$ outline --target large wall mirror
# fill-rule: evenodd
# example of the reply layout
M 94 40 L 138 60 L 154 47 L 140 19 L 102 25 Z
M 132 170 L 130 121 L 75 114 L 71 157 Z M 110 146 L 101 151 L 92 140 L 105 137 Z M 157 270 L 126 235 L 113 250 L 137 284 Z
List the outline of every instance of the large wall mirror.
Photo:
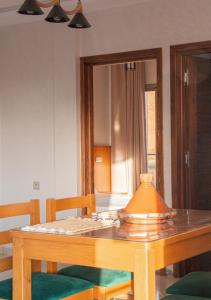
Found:
M 93 192 L 97 195 L 98 199 L 108 198 L 115 201 L 119 199 L 127 201 L 136 190 L 140 182 L 140 173 L 149 172 L 153 174 L 153 183 L 163 195 L 162 125 L 162 98 L 161 87 L 162 89 L 161 52 L 159 49 L 144 51 L 144 58 L 141 57 L 142 52 L 131 52 L 131 56 L 122 57 L 122 61 L 113 62 L 111 56 L 95 57 L 89 57 L 82 59 L 82 160 L 82 180 L 85 180 L 85 193 L 89 192 Z M 102 63 L 99 63 L 99 58 L 101 58 Z M 87 171 L 87 167 L 90 172 L 88 175 Z

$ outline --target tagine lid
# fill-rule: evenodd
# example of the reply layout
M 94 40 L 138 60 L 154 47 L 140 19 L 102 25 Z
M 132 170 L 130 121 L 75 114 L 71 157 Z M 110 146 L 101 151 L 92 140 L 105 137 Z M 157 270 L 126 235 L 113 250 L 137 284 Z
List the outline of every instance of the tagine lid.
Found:
M 162 198 L 159 194 L 154 187 L 152 183 L 152 175 L 148 173 L 146 174 L 141 174 L 140 179 L 141 179 L 141 183 L 139 187 L 132 198 L 129 202 L 125 209 L 123 211 L 128 214 L 134 214 L 138 215 L 149 214 L 158 214 L 167 215 L 173 211 L 167 206 Z

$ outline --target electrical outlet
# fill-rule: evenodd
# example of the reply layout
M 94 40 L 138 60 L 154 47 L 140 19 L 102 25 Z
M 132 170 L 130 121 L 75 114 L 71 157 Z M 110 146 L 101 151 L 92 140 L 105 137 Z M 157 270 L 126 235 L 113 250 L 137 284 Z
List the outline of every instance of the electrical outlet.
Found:
M 33 190 L 40 190 L 40 182 L 38 181 L 34 181 L 33 184 Z

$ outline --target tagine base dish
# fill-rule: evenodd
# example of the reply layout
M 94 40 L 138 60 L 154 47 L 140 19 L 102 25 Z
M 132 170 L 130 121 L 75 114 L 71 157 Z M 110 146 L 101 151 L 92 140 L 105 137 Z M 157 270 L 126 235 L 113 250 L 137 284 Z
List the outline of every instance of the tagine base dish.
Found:
M 130 214 L 124 211 L 124 209 L 118 211 L 118 215 L 120 220 L 127 223 L 134 224 L 161 224 L 166 222 L 171 219 L 173 219 L 176 215 L 176 211 L 172 210 L 168 212 L 162 213 L 156 213 L 138 214 Z

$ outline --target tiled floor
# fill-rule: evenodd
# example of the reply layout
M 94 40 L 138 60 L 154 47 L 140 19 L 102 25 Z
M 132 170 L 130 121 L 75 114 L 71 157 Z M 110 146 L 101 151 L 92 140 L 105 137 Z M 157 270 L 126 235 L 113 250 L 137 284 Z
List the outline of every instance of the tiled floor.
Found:
M 168 275 L 166 276 L 157 275 L 157 292 L 158 298 L 156 299 L 163 298 L 161 297 L 165 296 L 165 292 L 166 288 L 178 280 L 172 275 L 172 272 L 168 272 Z
M 157 275 L 157 300 L 162 299 L 165 295 L 165 291 L 168 286 L 174 283 L 177 279 L 174 278 L 171 271 L 169 271 L 167 276 L 165 276 Z M 114 299 L 117 300 L 126 300 L 127 298 L 127 296 L 126 295 L 122 295 L 117 298 Z

